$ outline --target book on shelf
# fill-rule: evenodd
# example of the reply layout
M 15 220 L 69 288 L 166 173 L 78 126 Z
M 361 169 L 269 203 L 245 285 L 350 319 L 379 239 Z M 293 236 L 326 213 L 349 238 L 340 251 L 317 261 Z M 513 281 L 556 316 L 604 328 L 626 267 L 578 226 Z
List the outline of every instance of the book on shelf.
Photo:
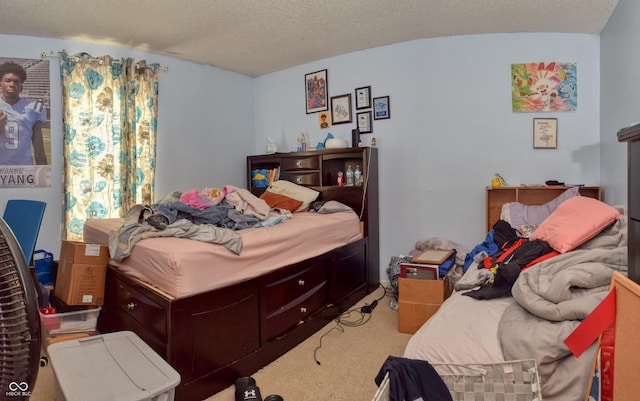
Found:
M 268 183 L 269 187 L 270 186 L 274 183 L 273 182 L 278 180 L 279 178 L 280 167 L 276 167 L 269 170 Z

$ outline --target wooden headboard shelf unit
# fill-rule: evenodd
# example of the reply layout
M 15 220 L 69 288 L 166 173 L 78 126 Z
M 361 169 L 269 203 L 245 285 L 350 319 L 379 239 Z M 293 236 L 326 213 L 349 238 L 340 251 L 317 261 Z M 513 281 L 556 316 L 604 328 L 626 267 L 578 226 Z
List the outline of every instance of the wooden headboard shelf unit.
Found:
M 503 203 L 514 202 L 519 202 L 528 205 L 541 205 L 552 200 L 571 187 L 569 186 L 502 186 L 500 187 L 487 187 L 486 192 L 486 203 L 487 207 L 486 214 L 487 218 L 486 225 L 487 232 L 489 232 L 500 218 Z M 582 186 L 579 191 L 581 195 L 601 200 L 601 190 L 600 186 Z
M 356 148 L 330 149 L 315 151 L 280 153 L 247 156 L 247 187 L 254 195 L 259 196 L 266 191 L 266 187 L 256 187 L 252 181 L 252 170 L 279 168 L 279 178 L 290 181 L 299 185 L 306 186 L 320 192 L 318 200 L 335 200 L 351 207 L 360 217 L 363 234 L 367 243 L 367 278 L 368 292 L 374 291 L 377 287 L 379 282 L 379 237 L 378 196 L 378 149 L 373 147 L 360 147 Z M 362 170 L 363 185 L 350 187 L 337 185 L 338 172 L 345 172 L 349 164 L 354 171 L 357 165 Z

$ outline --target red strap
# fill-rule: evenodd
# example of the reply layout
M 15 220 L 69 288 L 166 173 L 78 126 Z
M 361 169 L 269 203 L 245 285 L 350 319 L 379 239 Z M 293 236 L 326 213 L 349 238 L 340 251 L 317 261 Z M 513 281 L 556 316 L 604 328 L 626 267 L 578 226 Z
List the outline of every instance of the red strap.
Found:
M 483 259 L 483 267 L 486 269 L 491 269 L 498 263 L 503 261 L 506 257 L 512 253 L 521 245 L 527 240 L 525 239 L 519 239 L 508 247 L 507 249 L 494 260 L 493 256 L 488 256 Z
M 527 240 L 523 238 L 518 240 L 505 250 L 505 252 L 499 256 L 496 260 L 496 263 L 504 261 L 509 255 L 513 253 L 516 249 L 527 241 Z
M 616 288 L 614 287 L 606 297 L 601 302 L 574 330 L 564 341 L 565 344 L 574 355 L 578 357 L 609 327 L 615 322 L 616 308 Z
M 554 251 L 552 251 L 537 258 L 528 263 L 524 266 L 521 269 L 521 271 L 525 270 L 525 269 L 545 260 L 560 254 L 558 251 L 552 250 Z

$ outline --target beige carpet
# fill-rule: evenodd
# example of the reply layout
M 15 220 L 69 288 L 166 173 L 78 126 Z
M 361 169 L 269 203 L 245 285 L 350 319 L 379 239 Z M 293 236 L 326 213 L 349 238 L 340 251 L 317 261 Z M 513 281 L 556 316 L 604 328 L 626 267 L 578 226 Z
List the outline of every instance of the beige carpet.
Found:
M 252 376 L 256 381 L 263 399 L 272 394 L 277 394 L 283 397 L 285 401 L 371 401 L 377 389 L 374 379 L 384 361 L 389 355 L 402 356 L 406 345 L 411 335 L 397 332 L 397 311 L 390 308 L 389 303 L 391 297 L 385 296 L 370 315 L 364 315 L 370 319 L 362 325 L 353 327 L 347 323 L 362 320 L 359 312 L 341 317 L 346 324 L 340 325 L 332 322 L 301 344 Z M 55 384 L 51 367 L 40 368 L 38 380 L 32 394 L 31 401 L 55 401 Z M 235 401 L 234 386 L 230 387 L 206 399 L 206 401 Z M 354 308 L 358 308 L 384 296 L 382 287 L 377 290 L 358 303 Z

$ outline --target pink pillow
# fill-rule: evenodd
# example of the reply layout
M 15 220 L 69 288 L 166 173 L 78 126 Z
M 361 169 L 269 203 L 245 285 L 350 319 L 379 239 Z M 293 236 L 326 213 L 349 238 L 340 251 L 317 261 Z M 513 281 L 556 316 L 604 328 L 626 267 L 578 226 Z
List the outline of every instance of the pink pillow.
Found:
M 574 249 L 595 236 L 615 221 L 621 214 L 618 210 L 598 200 L 582 196 L 577 196 L 566 200 L 560 204 L 554 212 L 541 223 L 531 236 L 530 240 L 540 239 L 546 241 L 552 248 L 561 253 L 565 253 Z

